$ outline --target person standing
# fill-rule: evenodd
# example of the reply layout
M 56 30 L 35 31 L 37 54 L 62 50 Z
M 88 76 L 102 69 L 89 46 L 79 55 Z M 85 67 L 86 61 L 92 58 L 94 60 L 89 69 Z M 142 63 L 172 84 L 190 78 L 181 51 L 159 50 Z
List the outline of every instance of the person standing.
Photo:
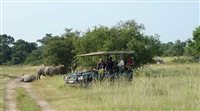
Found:
M 124 61 L 121 57 L 121 59 L 117 65 L 119 70 L 119 73 L 122 74 L 124 69 L 124 65 L 125 65 Z
M 110 73 L 108 74 L 112 74 L 113 69 L 114 67 L 114 63 L 111 56 L 110 58 L 109 56 L 106 66 L 106 70 Z
M 104 78 L 105 74 L 104 75 L 106 65 L 104 61 L 100 58 L 100 59 L 97 65 L 98 75 L 99 73 L 99 79 L 102 80 Z

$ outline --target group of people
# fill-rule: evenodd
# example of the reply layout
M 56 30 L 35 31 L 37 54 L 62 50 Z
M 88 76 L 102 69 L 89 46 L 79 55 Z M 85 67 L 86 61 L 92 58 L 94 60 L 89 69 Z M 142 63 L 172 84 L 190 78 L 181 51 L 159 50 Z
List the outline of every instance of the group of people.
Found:
M 123 72 L 121 71 L 127 70 L 133 67 L 134 63 L 132 59 L 130 58 L 132 57 L 128 57 L 128 58 L 125 62 L 121 57 L 121 59 L 115 62 L 113 61 L 112 57 L 109 57 L 107 61 L 104 61 L 101 57 L 97 65 L 97 69 L 99 74 L 102 75 L 105 73 L 103 72 L 109 72 L 107 73 L 111 74 L 117 71 Z
M 112 71 L 114 67 L 114 63 L 112 59 L 112 57 L 111 58 L 110 56 L 106 62 L 102 59 L 100 57 L 100 59 L 97 65 L 97 70 L 98 70 L 100 74 L 104 72 L 105 71 Z

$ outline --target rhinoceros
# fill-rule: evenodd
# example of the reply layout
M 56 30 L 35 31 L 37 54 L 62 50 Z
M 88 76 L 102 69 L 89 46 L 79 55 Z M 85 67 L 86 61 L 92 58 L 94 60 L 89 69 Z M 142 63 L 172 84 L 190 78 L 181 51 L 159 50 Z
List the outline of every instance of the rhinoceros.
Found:
M 36 80 L 36 76 L 34 75 L 27 74 L 23 74 L 20 79 L 21 82 L 31 82 L 35 80 Z
M 55 71 L 55 67 L 51 66 L 49 66 L 45 68 L 44 73 L 46 75 L 52 76 L 53 75 Z
M 36 72 L 37 78 L 37 79 L 41 79 L 40 78 L 41 75 L 45 76 L 45 72 L 44 72 L 46 67 L 42 66 L 43 67 L 39 67 Z
M 46 74 L 44 75 L 48 75 L 52 76 L 56 74 L 62 74 L 66 73 L 66 70 L 64 66 L 48 66 L 50 67 L 46 67 L 44 73 Z

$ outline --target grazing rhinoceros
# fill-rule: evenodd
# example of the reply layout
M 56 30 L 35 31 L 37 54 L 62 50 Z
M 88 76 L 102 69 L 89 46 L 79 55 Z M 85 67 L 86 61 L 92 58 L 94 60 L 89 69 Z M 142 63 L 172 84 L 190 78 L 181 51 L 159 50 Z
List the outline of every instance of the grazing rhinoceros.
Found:
M 55 68 L 53 66 L 49 66 L 45 68 L 44 73 L 46 75 L 52 76 L 54 73 Z
M 53 66 L 48 66 L 50 67 L 46 67 L 44 72 L 46 76 L 47 75 L 48 75 L 52 76 L 56 74 L 62 74 L 66 73 L 65 67 L 63 66 L 55 66 L 57 67 Z
M 55 69 L 55 74 L 65 74 L 67 72 L 67 68 L 63 66 L 56 66 Z
M 41 79 L 40 78 L 41 75 L 45 76 L 45 68 L 47 67 L 41 66 L 43 67 L 39 67 L 36 72 L 37 78 L 37 79 Z
M 36 80 L 36 76 L 34 75 L 27 74 L 23 74 L 21 78 L 20 79 L 21 82 L 31 82 L 35 80 Z

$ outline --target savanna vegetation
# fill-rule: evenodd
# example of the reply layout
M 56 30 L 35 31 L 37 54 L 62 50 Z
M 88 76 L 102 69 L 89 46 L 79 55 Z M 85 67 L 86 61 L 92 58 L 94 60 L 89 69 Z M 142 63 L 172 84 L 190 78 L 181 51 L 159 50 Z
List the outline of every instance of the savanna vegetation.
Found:
M 34 101 L 30 96 L 24 89 L 20 87 L 21 88 L 17 88 L 16 91 L 16 96 L 17 104 L 19 108 L 20 111 L 41 111 L 40 107 L 35 103 L 37 102 L 34 102 Z
M 15 79 L 19 77 L 23 74 L 26 73 L 26 74 L 29 73 L 35 73 L 35 71 L 37 67 L 38 66 L 30 66 L 32 67 L 28 66 L 0 66 L 0 111 L 4 111 L 5 109 L 5 88 L 6 88 L 5 84 L 10 80 Z
M 74 55 L 85 53 L 99 51 L 125 50 L 126 51 L 133 50 L 136 52 L 132 57 L 137 67 L 134 71 L 134 79 L 130 82 L 117 80 L 110 84 L 110 82 L 98 83 L 91 84 L 86 88 L 72 87 L 64 85 L 63 76 L 59 75 L 52 77 L 47 76 L 42 78 L 42 80 L 35 81 L 31 85 L 38 94 L 47 101 L 55 109 L 59 111 L 68 110 L 114 110 L 112 111 L 121 110 L 192 110 L 190 111 L 200 110 L 200 66 L 199 62 L 200 52 L 200 26 L 194 29 L 192 38 L 186 41 L 182 41 L 178 40 L 174 42 L 162 43 L 159 39 L 159 34 L 149 35 L 144 34 L 145 28 L 143 24 L 138 24 L 133 20 L 128 21 L 122 21 L 111 27 L 103 26 L 96 26 L 89 28 L 86 32 L 82 32 L 68 28 L 67 27 L 62 35 L 57 35 L 47 34 L 41 39 L 36 42 L 28 42 L 22 39 L 16 40 L 11 36 L 5 34 L 0 36 L 0 87 L 0 110 L 3 110 L 5 105 L 4 96 L 5 83 L 9 80 L 16 78 L 25 73 L 34 74 L 39 65 L 57 65 L 62 64 L 68 67 L 75 63 L 75 62 L 82 66 L 95 65 L 98 58 L 89 59 L 85 58 L 78 58 Z M 30 101 L 25 103 L 25 107 L 30 103 L 35 103 L 28 97 L 23 99 L 20 95 L 27 96 L 26 92 L 19 88 L 17 90 L 18 96 L 20 101 Z M 165 64 L 152 64 L 157 56 L 161 57 L 165 62 Z
M 80 58 L 78 58 L 74 55 L 85 53 L 99 51 L 127 50 L 133 50 L 136 52 L 133 57 L 136 65 L 139 66 L 144 65 L 142 64 L 152 63 L 155 56 L 175 56 L 179 58 L 181 56 L 189 56 L 193 59 L 190 61 L 197 61 L 200 55 L 200 38 L 200 26 L 193 30 L 193 38 L 186 41 L 182 41 L 178 40 L 174 42 L 162 43 L 159 39 L 159 34 L 151 35 L 144 35 L 145 28 L 143 24 L 137 24 L 134 20 L 130 20 L 124 22 L 122 21 L 111 27 L 103 26 L 96 26 L 89 28 L 86 32 L 82 32 L 68 28 L 67 27 L 62 35 L 57 35 L 47 34 L 41 39 L 36 42 L 28 42 L 24 40 L 20 39 L 15 41 L 15 38 L 5 34 L 0 36 L 0 64 L 5 65 L 15 65 L 19 64 L 42 65 L 40 64 L 50 65 L 54 64 L 55 65 L 62 64 L 68 67 L 75 62 L 85 66 L 89 64 L 93 64 L 97 59 L 87 60 Z
M 110 111 L 123 110 L 179 110 L 196 111 L 200 109 L 200 90 L 199 86 L 200 82 L 200 69 L 199 64 L 185 64 L 181 65 L 173 64 L 167 64 L 163 65 L 151 65 L 145 66 L 146 68 L 136 70 L 134 78 L 132 82 L 122 81 L 115 81 L 112 85 L 110 82 L 98 83 L 93 83 L 90 87 L 86 88 L 80 88 L 65 86 L 62 81 L 59 81 L 63 78 L 59 76 L 52 78 L 43 78 L 46 80 L 33 83 L 33 87 L 40 93 L 41 97 L 44 97 L 53 107 L 59 111 L 62 111 L 63 109 L 74 110 L 88 111 L 89 110 L 108 110 Z M 51 92 L 46 94 L 42 92 Z M 48 88 L 42 88 L 46 86 Z
M 113 83 L 108 82 L 100 83 L 96 83 L 90 84 L 88 88 L 75 87 L 71 87 L 64 84 L 63 77 L 62 75 L 58 75 L 53 77 L 48 76 L 44 77 L 40 80 L 30 83 L 36 93 L 42 98 L 46 100 L 54 109 L 58 111 L 69 110 L 79 110 L 83 111 L 94 110 L 133 110 L 179 110 L 196 111 L 200 110 L 200 86 L 199 88 L 200 80 L 200 63 L 190 63 L 184 64 L 174 63 L 168 58 L 169 62 L 162 64 L 156 64 L 146 65 L 134 71 L 134 77 L 132 82 L 122 81 L 124 80 L 117 81 L 117 80 Z M 18 76 L 25 72 L 34 73 L 37 67 L 33 66 L 4 66 L 3 73 L 8 74 L 11 76 Z M 18 89 L 20 93 L 26 93 Z

